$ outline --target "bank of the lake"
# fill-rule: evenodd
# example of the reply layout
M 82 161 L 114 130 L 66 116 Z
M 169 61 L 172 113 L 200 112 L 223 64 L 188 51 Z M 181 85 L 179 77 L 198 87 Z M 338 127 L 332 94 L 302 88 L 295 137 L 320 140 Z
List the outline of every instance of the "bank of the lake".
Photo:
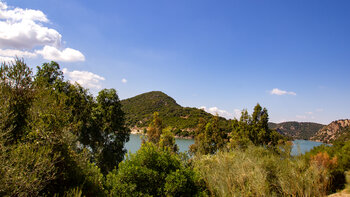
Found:
M 313 147 L 318 146 L 323 144 L 322 142 L 318 142 L 305 140 L 294 140 L 293 143 L 292 151 L 292 155 L 296 155 L 300 153 L 304 153 L 312 149 Z M 135 153 L 141 146 L 141 137 L 142 135 L 131 134 L 129 142 L 125 145 L 128 152 Z M 189 146 L 194 143 L 194 139 L 190 139 L 176 138 L 176 144 L 178 145 L 180 152 L 184 152 L 189 150 Z

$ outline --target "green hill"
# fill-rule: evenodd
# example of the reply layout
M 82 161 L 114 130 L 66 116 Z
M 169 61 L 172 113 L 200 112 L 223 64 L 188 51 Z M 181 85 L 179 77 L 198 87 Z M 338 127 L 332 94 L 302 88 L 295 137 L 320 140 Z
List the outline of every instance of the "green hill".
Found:
M 303 139 L 308 140 L 318 132 L 324 125 L 316 123 L 308 122 L 301 122 L 289 121 L 291 122 L 273 123 L 269 123 L 269 127 L 272 129 L 275 129 L 281 133 L 281 134 L 292 137 L 295 139 Z
M 192 131 L 197 125 L 200 118 L 210 119 L 213 115 L 202 110 L 197 108 L 183 107 L 177 104 L 175 100 L 164 93 L 159 91 L 153 91 L 138 95 L 134 97 L 127 99 L 121 101 L 122 108 L 126 115 L 126 121 L 129 127 L 134 127 L 143 128 L 148 126 L 153 117 L 153 112 L 159 112 L 159 115 L 162 119 L 165 126 L 170 126 L 174 128 L 188 131 Z M 220 124 L 223 126 L 228 126 L 229 124 L 227 120 L 223 118 L 220 118 Z
M 131 128 L 137 128 L 137 130 L 142 129 L 148 126 L 153 117 L 153 112 L 159 112 L 159 115 L 162 119 L 165 126 L 170 126 L 177 130 L 176 135 L 192 135 L 188 133 L 194 130 L 197 125 L 200 118 L 203 118 L 209 120 L 213 115 L 197 108 L 185 107 L 180 106 L 175 100 L 166 94 L 160 91 L 152 91 L 135 96 L 121 101 L 123 111 L 125 112 L 127 125 Z M 269 123 L 269 127 L 272 129 L 277 129 L 281 134 L 292 137 L 296 139 L 309 139 L 318 132 L 324 125 L 316 123 L 304 122 L 284 122 L 282 123 Z M 230 121 L 220 117 L 220 126 L 227 129 L 230 125 Z M 187 132 L 181 134 L 177 132 L 181 132 L 186 130 Z

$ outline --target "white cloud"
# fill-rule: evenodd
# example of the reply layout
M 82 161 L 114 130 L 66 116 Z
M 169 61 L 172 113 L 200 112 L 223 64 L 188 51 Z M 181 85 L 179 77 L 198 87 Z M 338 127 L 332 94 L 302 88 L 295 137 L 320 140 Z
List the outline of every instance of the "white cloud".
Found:
M 0 10 L 5 9 L 7 9 L 7 5 L 4 3 L 0 1 Z
M 4 63 L 4 62 L 8 63 L 6 62 L 11 62 L 15 60 L 14 58 L 10 57 L 6 57 L 0 56 L 0 64 Z
M 271 93 L 269 94 L 274 95 L 280 95 L 278 96 L 283 95 L 291 95 L 295 96 L 297 94 L 294 92 L 290 92 L 283 90 L 277 89 L 279 88 L 275 88 L 269 92 Z
M 231 113 L 225 110 L 220 109 L 216 107 L 212 107 L 208 108 L 206 106 L 202 106 L 198 109 L 201 109 L 205 111 L 214 115 L 218 114 L 220 116 L 228 119 L 239 118 L 241 114 L 241 111 L 237 109 L 234 110 L 234 113 Z
M 20 58 L 22 57 L 26 57 L 33 58 L 37 56 L 37 54 L 35 53 L 30 52 L 26 51 L 17 50 L 13 49 L 4 49 L 6 50 L 0 49 L 0 55 L 10 57 L 14 57 L 16 56 Z
M 85 71 L 80 71 L 76 70 L 72 71 L 68 71 L 68 69 L 67 68 L 63 68 L 62 70 L 65 76 L 67 76 L 70 81 L 79 83 L 80 85 L 86 88 L 99 89 L 101 89 L 101 85 L 100 82 L 105 80 L 105 78 L 91 72 Z
M 125 84 L 126 82 L 127 84 L 127 80 L 124 78 L 120 81 Z
M 56 30 L 43 26 L 41 22 L 48 23 L 49 21 L 46 16 L 42 11 L 38 10 L 15 8 L 9 8 L 6 4 L 2 3 L 0 11 L 0 47 L 11 47 L 19 49 L 23 49 L 24 48 L 29 49 L 33 48 L 37 46 L 46 45 L 51 45 L 59 47 L 61 43 L 61 35 Z
M 48 20 L 46 16 L 43 12 L 39 10 L 25 9 L 17 8 L 11 9 L 9 10 L 7 5 L 5 4 L 7 3 L 0 2 L 0 10 L 2 11 L 0 14 L 0 18 L 7 19 L 13 21 L 30 20 L 35 21 L 48 22 Z
M 314 113 L 312 112 L 305 112 L 306 114 L 311 115 Z
M 38 54 L 42 55 L 44 59 L 59 61 L 84 61 L 85 59 L 82 53 L 74 49 L 68 48 L 62 49 L 62 35 L 54 29 L 45 26 L 49 21 L 45 14 L 39 10 L 16 8 L 8 6 L 4 2 L 0 2 L 0 49 L 6 52 L 7 55 L 1 54 L 7 57 L 16 57 L 14 56 L 22 57 L 35 58 Z M 32 50 L 43 47 L 43 49 L 32 52 Z
M 65 49 L 61 51 L 54 47 L 50 46 L 45 46 L 42 50 L 38 50 L 35 52 L 42 55 L 44 59 L 56 61 L 70 62 L 79 61 L 85 61 L 85 57 L 84 56 L 81 52 L 74 49 L 68 48 Z

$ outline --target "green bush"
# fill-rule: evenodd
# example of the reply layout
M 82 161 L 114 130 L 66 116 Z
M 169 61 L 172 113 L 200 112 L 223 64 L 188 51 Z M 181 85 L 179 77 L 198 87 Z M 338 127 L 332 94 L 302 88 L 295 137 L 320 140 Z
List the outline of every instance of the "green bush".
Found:
M 58 161 L 58 155 L 53 152 L 51 147 L 46 147 L 38 146 L 35 144 L 22 144 L 19 146 L 14 146 L 10 148 L 5 152 L 1 151 L 0 160 L 0 176 L 1 174 L 0 183 L 0 196 L 4 195 L 17 196 L 35 196 L 39 195 L 46 186 L 50 184 L 52 180 L 56 179 L 57 169 L 55 165 Z
M 195 174 L 191 169 L 184 166 L 178 156 L 168 149 L 162 149 L 151 143 L 144 143 L 138 152 L 135 154 L 131 154 L 127 156 L 126 160 L 119 164 L 119 169 L 113 171 L 106 176 L 106 188 L 111 196 L 181 196 L 185 195 L 192 196 L 198 192 L 199 188 L 196 184 Z

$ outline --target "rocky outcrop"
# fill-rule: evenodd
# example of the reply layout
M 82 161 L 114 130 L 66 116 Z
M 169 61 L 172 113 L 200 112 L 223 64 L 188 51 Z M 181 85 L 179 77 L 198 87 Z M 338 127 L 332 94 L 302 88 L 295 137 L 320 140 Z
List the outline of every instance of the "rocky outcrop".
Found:
M 340 137 L 350 126 L 350 121 L 349 119 L 345 119 L 343 120 L 339 120 L 331 122 L 329 125 L 325 126 L 318 131 L 312 138 L 311 136 L 311 140 L 324 142 L 325 143 L 330 143 Z

